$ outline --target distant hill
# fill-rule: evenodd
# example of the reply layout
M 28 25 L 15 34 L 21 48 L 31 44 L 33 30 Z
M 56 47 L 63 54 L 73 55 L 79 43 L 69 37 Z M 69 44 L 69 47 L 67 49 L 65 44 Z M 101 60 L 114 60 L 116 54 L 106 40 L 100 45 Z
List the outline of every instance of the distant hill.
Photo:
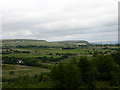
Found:
M 70 44 L 77 45 L 85 45 L 89 44 L 89 42 L 84 40 L 69 40 L 67 41 L 58 41 L 58 43 L 66 44 L 66 45 Z
M 5 39 L 3 40 L 2 41 L 3 46 L 4 45 L 11 46 L 24 45 L 24 46 L 29 45 L 34 45 L 38 46 L 42 45 L 46 46 L 44 45 L 49 46 L 61 46 L 72 45 L 70 46 L 75 45 L 85 45 L 89 44 L 89 42 L 84 40 L 75 40 L 61 41 L 57 41 L 49 42 L 45 40 L 40 40 L 26 39 Z
M 2 39 L 2 44 L 5 45 L 9 45 L 7 46 L 11 45 L 10 46 L 23 45 L 42 45 L 43 44 L 44 45 L 49 42 L 45 41 L 46 40 L 40 40 L 26 39 L 4 39 L 3 41 Z

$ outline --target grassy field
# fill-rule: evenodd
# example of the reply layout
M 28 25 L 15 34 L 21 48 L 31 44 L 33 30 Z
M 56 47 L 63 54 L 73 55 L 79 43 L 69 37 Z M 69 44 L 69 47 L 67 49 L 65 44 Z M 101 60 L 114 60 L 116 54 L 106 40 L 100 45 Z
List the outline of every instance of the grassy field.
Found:
M 29 66 L 17 65 L 3 64 L 2 67 L 3 71 L 2 69 L 2 77 L 7 79 L 12 78 L 16 78 L 16 77 L 29 75 L 30 76 L 37 75 L 38 73 L 38 75 L 42 73 L 43 72 L 49 72 L 50 70 L 43 68 Z M 13 72 L 15 73 L 10 73 Z

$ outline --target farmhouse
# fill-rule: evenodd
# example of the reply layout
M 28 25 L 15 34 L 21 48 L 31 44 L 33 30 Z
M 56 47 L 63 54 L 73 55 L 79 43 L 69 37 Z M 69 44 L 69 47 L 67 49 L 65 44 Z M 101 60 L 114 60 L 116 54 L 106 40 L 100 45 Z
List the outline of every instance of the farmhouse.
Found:
M 18 58 L 17 63 L 20 63 L 18 64 L 25 62 L 21 59 L 19 59 Z

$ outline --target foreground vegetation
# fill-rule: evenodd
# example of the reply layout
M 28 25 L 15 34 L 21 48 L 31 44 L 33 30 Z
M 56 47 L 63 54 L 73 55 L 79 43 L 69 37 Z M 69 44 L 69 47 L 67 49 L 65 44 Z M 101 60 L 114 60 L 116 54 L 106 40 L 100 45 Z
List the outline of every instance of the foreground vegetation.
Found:
M 50 72 L 45 72 L 41 74 L 36 74 L 32 76 L 30 75 L 21 76 L 7 79 L 3 79 L 3 87 L 6 88 L 90 88 L 94 89 L 99 88 L 120 88 L 119 86 L 120 84 L 120 62 L 118 58 L 120 58 L 120 53 L 115 53 L 117 54 L 106 55 L 102 55 L 91 58 L 93 59 L 88 59 L 88 57 L 84 56 L 79 57 L 79 59 L 75 57 L 70 59 L 70 62 L 68 63 L 63 63 L 55 64 L 53 68 L 52 68 Z M 11 72 L 10 74 L 12 75 L 16 74 Z

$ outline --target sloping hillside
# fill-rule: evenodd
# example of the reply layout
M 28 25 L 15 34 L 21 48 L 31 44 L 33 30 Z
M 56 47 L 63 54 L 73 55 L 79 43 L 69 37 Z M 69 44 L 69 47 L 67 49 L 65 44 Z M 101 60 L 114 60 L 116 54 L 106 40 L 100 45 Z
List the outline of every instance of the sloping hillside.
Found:
M 3 40 L 2 41 L 2 45 L 5 46 L 3 45 L 8 46 L 16 46 L 21 45 L 26 46 L 30 45 L 41 46 L 39 45 L 46 46 L 54 46 L 52 47 L 57 46 L 64 46 L 71 45 L 69 46 L 78 45 L 86 45 L 90 43 L 87 41 L 82 40 L 78 40 L 64 41 L 59 41 L 49 42 L 45 40 L 40 40 L 26 39 L 5 39 Z
M 74 45 L 85 45 L 89 44 L 89 42 L 84 40 L 70 40 L 66 41 L 58 41 L 58 43 L 59 43 L 62 44 L 60 43 L 67 45 L 71 45 L 69 44 Z

